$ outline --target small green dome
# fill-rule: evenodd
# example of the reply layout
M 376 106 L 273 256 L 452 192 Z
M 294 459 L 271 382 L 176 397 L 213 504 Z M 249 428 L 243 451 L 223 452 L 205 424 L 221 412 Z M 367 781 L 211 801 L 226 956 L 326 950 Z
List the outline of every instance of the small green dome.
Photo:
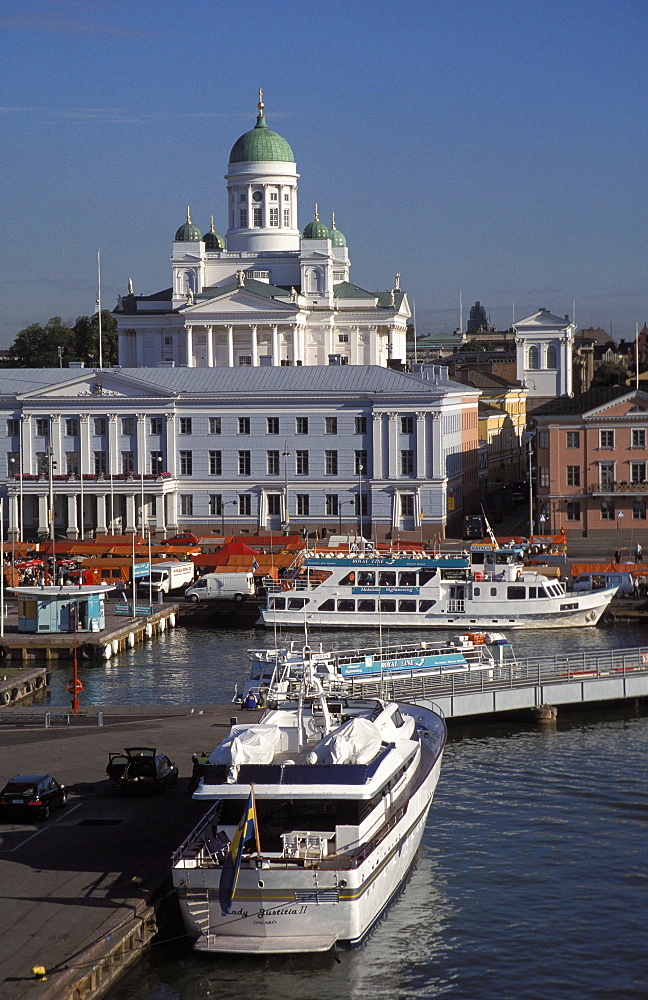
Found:
M 262 90 L 259 90 L 258 116 L 255 127 L 241 136 L 231 149 L 229 163 L 246 162 L 278 161 L 295 162 L 293 151 L 287 141 L 277 133 L 268 128 L 263 112 L 264 108 Z
M 204 239 L 205 246 L 207 250 L 218 251 L 225 249 L 225 244 L 223 238 L 215 231 L 214 226 L 213 215 L 211 218 L 211 226 L 209 231 L 205 234 Z
M 314 218 L 303 230 L 303 238 L 310 239 L 327 239 L 331 238 L 331 234 L 325 224 L 320 221 L 318 215 L 318 207 L 316 203 L 315 207 Z
M 175 242 L 198 242 L 202 240 L 202 236 L 199 230 L 191 222 L 189 205 L 188 205 L 186 222 L 178 229 L 175 235 Z
M 347 245 L 346 239 L 342 232 L 336 229 L 334 212 L 332 215 L 332 222 L 330 232 L 330 236 L 333 247 L 346 247 Z

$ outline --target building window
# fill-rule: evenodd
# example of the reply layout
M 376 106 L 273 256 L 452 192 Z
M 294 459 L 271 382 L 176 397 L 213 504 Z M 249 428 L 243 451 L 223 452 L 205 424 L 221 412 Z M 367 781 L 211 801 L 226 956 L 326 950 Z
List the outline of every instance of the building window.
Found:
M 19 472 L 19 453 L 15 452 L 7 452 L 7 475 L 11 477 Z
M 414 430 L 414 420 L 413 416 L 401 416 L 400 420 L 401 426 L 401 434 L 412 434 Z
M 154 475 L 158 475 L 162 472 L 163 466 L 163 459 L 162 452 L 158 451 L 150 451 L 150 472 Z
M 7 436 L 15 436 L 19 435 L 20 431 L 20 421 L 16 419 L 8 419 L 7 422 Z
M 180 494 L 181 510 L 181 514 L 187 516 L 193 516 L 193 494 Z
M 550 479 L 549 474 L 549 467 L 540 467 L 538 471 L 538 479 L 540 487 L 548 487 Z
M 299 475 L 304 476 L 309 474 L 309 453 L 305 450 L 297 450 L 295 454 L 296 462 L 296 474 Z
M 253 207 L 253 226 L 257 228 L 262 227 L 262 211 L 261 207 Z
M 580 449 L 580 432 L 576 431 L 568 431 L 566 435 L 566 444 L 568 449 Z
M 296 417 L 296 434 L 308 434 L 308 417 Z
M 238 498 L 239 515 L 244 516 L 251 516 L 251 494 L 240 494 Z
M 66 419 L 66 436 L 73 437 L 78 436 L 79 430 L 79 424 L 78 419 L 74 418 Z
M 555 345 L 549 345 L 547 349 L 547 369 L 556 370 L 558 366 L 557 365 L 557 351 Z
M 340 333 L 338 336 L 338 343 L 349 343 L 349 334 L 347 333 Z
M 67 475 L 79 475 L 79 457 L 78 452 L 72 451 L 74 452 L 66 452 L 65 459 L 66 457 L 66 463 L 65 470 Z
M 134 432 L 134 417 L 122 418 L 122 435 L 127 436 L 131 436 Z
M 212 516 L 219 516 L 223 514 L 223 500 L 221 494 L 209 494 L 209 514 Z
M 600 487 L 608 489 L 612 488 L 615 480 L 615 462 L 611 462 L 607 463 L 599 463 L 599 481 Z
M 150 418 L 150 435 L 161 435 L 163 432 L 163 418 L 159 417 Z
M 400 455 L 401 459 L 401 475 L 410 476 L 414 474 L 414 455 L 413 450 L 407 449 L 401 451 Z
M 172 346 L 173 344 L 173 336 L 164 336 L 164 345 L 167 346 Z
M 122 473 L 129 474 L 133 473 L 135 468 L 134 457 L 134 453 L 131 451 L 121 451 L 121 469 Z
M 106 434 L 106 418 L 95 418 L 94 423 L 94 432 L 95 436 L 102 436 Z
M 410 494 L 400 494 L 400 517 L 414 517 L 414 496 Z
M 528 370 L 539 370 L 539 350 L 538 346 L 534 345 L 528 348 Z
M 308 516 L 310 512 L 310 507 L 309 502 L 310 498 L 308 494 L 296 494 L 296 512 L 298 516 Z
M 283 215 L 283 223 L 284 227 L 289 228 L 290 226 L 290 208 L 284 208 Z
M 40 418 L 35 420 L 35 435 L 41 437 L 47 437 L 49 433 L 49 418 Z
M 646 429 L 631 429 L 631 448 L 645 449 L 646 445 Z
M 366 417 L 362 416 L 360 417 L 355 417 L 354 426 L 354 433 L 357 435 L 366 434 Z
M 250 367 L 252 364 L 252 359 L 251 355 L 241 355 L 238 359 L 239 366 L 246 366 Z
M 240 228 L 247 228 L 248 224 L 248 216 L 247 209 L 239 209 Z
M 281 494 L 267 494 L 266 501 L 267 499 L 267 511 L 270 516 L 281 516 Z
M 189 435 L 192 434 L 192 418 L 188 417 L 183 417 L 185 418 L 180 418 L 180 429 L 180 434 L 185 434 Z
M 221 417 L 210 417 L 208 425 L 210 434 L 221 434 L 222 428 L 222 424 Z
M 615 502 L 612 500 L 601 500 L 601 520 L 608 521 L 615 521 Z
M 279 227 L 279 211 L 278 207 L 271 207 L 269 210 L 269 223 L 270 227 Z
M 280 455 L 278 450 L 270 450 L 266 452 L 267 464 L 267 474 L 275 476 L 280 474 Z
M 646 461 L 642 461 L 638 462 L 630 462 L 630 480 L 632 485 L 639 485 L 645 483 L 646 479 Z
M 567 521 L 581 521 L 581 506 L 580 502 L 567 502 L 566 509 L 566 515 Z
M 354 497 L 355 515 L 360 516 L 360 502 L 361 500 L 362 516 L 368 516 L 368 496 L 367 492 L 363 492 L 360 494 L 356 493 Z
M 646 500 L 643 498 L 634 498 L 633 503 L 633 513 L 632 515 L 634 520 L 646 520 Z
M 599 430 L 599 449 L 614 449 L 614 430 Z
M 107 470 L 107 455 L 106 451 L 94 451 L 94 471 L 96 475 L 105 475 Z
M 269 197 L 271 202 L 272 201 L 278 201 L 278 193 L 275 191 L 271 191 Z
M 180 465 L 180 475 L 193 475 L 193 462 L 192 451 L 184 450 L 179 451 Z
M 335 450 L 325 450 L 325 474 L 328 476 L 338 476 L 338 452 Z
M 367 470 L 367 451 L 363 449 L 354 451 L 354 471 L 356 475 L 364 474 Z
M 249 476 L 251 473 L 251 452 L 246 450 L 242 451 L 238 451 L 238 471 L 239 475 Z
M 580 466 L 574 465 L 567 465 L 567 486 L 572 487 L 580 487 Z
M 271 434 L 274 435 L 279 434 L 279 417 L 267 417 L 267 434 Z
M 340 512 L 339 499 L 337 495 L 333 494 L 328 494 L 325 498 L 325 513 L 329 516 L 337 516 Z
M 545 430 L 538 432 L 538 448 L 549 448 L 549 432 Z
M 209 450 L 209 475 L 222 475 L 222 452 L 219 450 Z
M 337 417 L 325 417 L 325 434 L 330 435 L 337 435 Z
M 250 417 L 238 417 L 238 433 L 248 435 L 250 434 Z

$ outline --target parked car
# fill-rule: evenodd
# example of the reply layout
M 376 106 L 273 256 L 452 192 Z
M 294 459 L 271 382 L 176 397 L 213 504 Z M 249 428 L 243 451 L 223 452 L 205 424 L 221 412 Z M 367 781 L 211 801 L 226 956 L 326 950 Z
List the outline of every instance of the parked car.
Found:
M 132 747 L 120 752 L 113 752 L 109 754 L 109 762 L 106 769 L 109 778 L 125 790 L 144 790 L 148 788 L 163 788 L 178 781 L 178 767 L 167 755 L 157 752 L 155 748 L 145 747 Z
M 0 810 L 39 818 L 44 820 L 48 819 L 52 808 L 65 807 L 67 800 L 67 788 L 50 775 L 38 774 L 21 774 L 12 778 L 5 786 L 0 793 Z

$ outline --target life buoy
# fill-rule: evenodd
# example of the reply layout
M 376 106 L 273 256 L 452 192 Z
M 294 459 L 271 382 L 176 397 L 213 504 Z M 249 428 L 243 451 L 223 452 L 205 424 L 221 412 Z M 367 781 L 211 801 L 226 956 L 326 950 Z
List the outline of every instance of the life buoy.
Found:
M 294 582 L 290 580 L 287 580 L 283 582 L 282 586 L 282 590 L 287 591 L 293 589 L 294 589 Z
M 522 579 L 523 573 L 523 571 L 522 570 L 518 570 L 516 574 L 516 580 L 518 580 Z
M 84 685 L 82 681 L 78 678 L 75 680 L 70 680 L 66 685 L 66 689 L 68 693 L 78 693 L 83 690 Z
M 484 573 L 481 571 L 476 571 L 473 573 L 473 577 L 476 582 L 482 582 L 484 579 Z

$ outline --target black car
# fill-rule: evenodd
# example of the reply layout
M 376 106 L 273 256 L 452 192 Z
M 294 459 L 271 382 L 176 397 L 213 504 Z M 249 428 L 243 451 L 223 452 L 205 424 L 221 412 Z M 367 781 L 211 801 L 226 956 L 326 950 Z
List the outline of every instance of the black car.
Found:
M 50 775 L 36 774 L 21 774 L 12 778 L 0 793 L 0 810 L 10 812 L 20 813 L 46 820 L 48 819 L 52 808 L 65 806 L 67 801 L 67 789 Z
M 110 753 L 106 772 L 111 780 L 124 789 L 141 790 L 148 788 L 161 788 L 178 781 L 178 767 L 167 755 L 157 752 L 155 748 L 145 747 L 132 747 L 120 752 Z

